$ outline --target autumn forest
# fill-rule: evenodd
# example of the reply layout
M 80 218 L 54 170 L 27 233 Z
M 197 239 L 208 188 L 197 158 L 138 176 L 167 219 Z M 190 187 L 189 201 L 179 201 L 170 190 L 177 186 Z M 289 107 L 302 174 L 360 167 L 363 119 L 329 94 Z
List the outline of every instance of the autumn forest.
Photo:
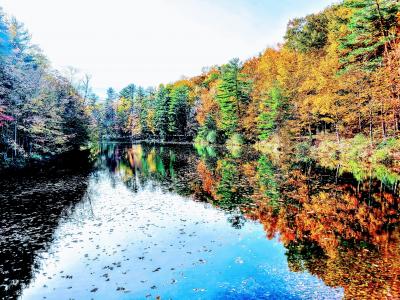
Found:
M 247 143 L 257 144 L 261 150 L 290 148 L 294 151 L 309 151 L 318 146 L 320 153 L 345 152 L 357 143 L 365 159 L 387 161 L 397 159 L 400 105 L 399 42 L 399 5 L 397 1 L 346 0 L 319 13 L 289 21 L 284 44 L 264 50 L 261 54 L 244 62 L 234 59 L 224 65 L 208 67 L 198 77 L 188 78 L 154 88 L 145 88 L 131 84 L 118 93 L 110 87 L 105 101 L 100 101 L 90 88 L 90 77 L 78 80 L 72 76 L 63 76 L 50 68 L 47 59 L 38 48 L 30 44 L 29 32 L 18 21 L 2 15 L 0 20 L 1 38 L 1 150 L 3 163 L 11 164 L 29 159 L 42 159 L 85 144 L 89 140 L 126 138 L 130 139 L 195 142 L 200 145 L 224 144 L 230 147 Z M 382 152 L 371 158 L 378 148 Z
M 315 13 L 288 21 L 282 43 L 263 49 L 259 54 L 244 61 L 234 58 L 224 64 L 204 67 L 198 75 L 146 88 L 133 82 L 120 90 L 109 87 L 104 96 L 97 94 L 89 74 L 82 75 L 77 69 L 55 70 L 42 50 L 33 43 L 28 28 L 0 8 L 0 299 L 29 299 L 70 297 L 103 299 L 133 297 L 128 299 L 293 299 L 398 299 L 400 295 L 400 209 L 400 0 L 342 0 Z

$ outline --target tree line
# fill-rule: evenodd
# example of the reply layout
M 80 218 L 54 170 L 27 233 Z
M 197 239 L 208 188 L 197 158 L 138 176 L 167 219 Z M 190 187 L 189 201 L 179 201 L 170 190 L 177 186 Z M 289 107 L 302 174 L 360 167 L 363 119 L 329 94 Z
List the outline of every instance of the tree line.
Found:
M 207 68 L 201 75 L 147 90 L 130 85 L 118 95 L 111 89 L 105 105 L 98 105 L 93 108 L 100 118 L 100 135 L 111 136 L 127 136 L 156 137 L 162 140 L 171 139 L 175 136 L 183 135 L 202 143 L 237 143 L 268 141 L 274 136 L 287 137 L 291 139 L 334 139 L 338 142 L 361 134 L 372 143 L 380 142 L 392 137 L 398 137 L 400 126 L 399 114 L 400 104 L 400 46 L 399 41 L 400 23 L 399 19 L 400 3 L 393 0 L 345 0 L 318 13 L 291 20 L 288 25 L 284 43 L 274 48 L 268 48 L 258 56 L 244 62 L 234 59 L 224 65 Z
M 163 141 L 192 141 L 202 145 L 216 144 L 239 145 L 243 143 L 268 143 L 272 141 L 291 141 L 318 144 L 328 141 L 337 144 L 354 139 L 373 145 L 398 141 L 400 126 L 400 3 L 394 0 L 345 0 L 318 13 L 291 20 L 288 25 L 283 44 L 270 48 L 244 62 L 234 59 L 224 65 L 205 68 L 201 75 L 152 88 L 143 88 L 132 83 L 118 92 L 109 87 L 105 101 L 101 101 L 90 90 L 89 77 L 77 84 L 52 69 L 42 52 L 30 43 L 28 32 L 14 19 L 7 19 L 2 13 L 0 20 L 0 130 L 1 134 L 0 151 L 5 160 L 26 157 L 43 157 L 76 148 L 89 138 L 99 140 L 120 138 L 139 139 L 155 139 Z
M 30 35 L 23 25 L 14 18 L 7 17 L 0 8 L 0 152 L 2 165 L 14 165 L 23 164 L 30 159 L 45 159 L 64 152 L 78 148 L 86 142 L 89 136 L 90 116 L 87 112 L 83 98 L 70 81 L 59 73 L 51 68 L 49 62 L 40 49 L 31 43 Z

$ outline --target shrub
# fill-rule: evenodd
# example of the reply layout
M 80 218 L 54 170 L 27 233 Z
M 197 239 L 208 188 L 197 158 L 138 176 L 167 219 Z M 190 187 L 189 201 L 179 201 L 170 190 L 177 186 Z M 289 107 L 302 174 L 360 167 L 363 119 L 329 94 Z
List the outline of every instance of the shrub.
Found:
M 372 156 L 371 161 L 373 163 L 380 163 L 388 165 L 392 163 L 394 159 L 392 154 L 400 150 L 400 140 L 398 140 L 394 138 L 390 138 L 385 141 L 382 142 L 378 145 L 376 150 Z
M 242 146 L 244 142 L 243 138 L 240 134 L 236 133 L 234 133 L 227 141 L 226 143 L 227 147 L 240 146 Z
M 210 130 L 206 136 L 206 141 L 211 144 L 215 144 L 217 140 L 217 134 L 215 130 L 211 130 L 211 132 Z

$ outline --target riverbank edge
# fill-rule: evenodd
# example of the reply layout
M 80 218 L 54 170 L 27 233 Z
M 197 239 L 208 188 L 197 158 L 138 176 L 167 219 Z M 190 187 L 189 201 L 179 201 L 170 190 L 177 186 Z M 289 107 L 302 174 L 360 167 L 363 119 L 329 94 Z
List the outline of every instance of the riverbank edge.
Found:
M 56 172 L 60 169 L 75 169 L 86 168 L 90 166 L 90 149 L 86 148 L 84 149 L 67 151 L 41 160 L 31 158 L 22 163 L 5 165 L 0 165 L 0 178 L 3 178 L 9 176 L 27 175 Z
M 292 158 L 304 163 L 312 161 L 323 167 L 331 169 L 335 169 L 339 172 L 347 172 L 351 173 L 360 179 L 365 178 L 374 174 L 381 179 L 393 182 L 400 180 L 400 138 L 390 138 L 380 141 L 371 142 L 369 138 L 363 135 L 357 135 L 353 138 L 343 139 L 338 142 L 334 137 L 320 136 L 315 137 L 312 141 L 306 140 L 285 142 L 280 136 L 274 135 L 270 140 L 256 143 L 253 147 L 261 153 L 269 156 L 272 161 L 277 165 L 285 156 L 286 152 L 291 153 Z

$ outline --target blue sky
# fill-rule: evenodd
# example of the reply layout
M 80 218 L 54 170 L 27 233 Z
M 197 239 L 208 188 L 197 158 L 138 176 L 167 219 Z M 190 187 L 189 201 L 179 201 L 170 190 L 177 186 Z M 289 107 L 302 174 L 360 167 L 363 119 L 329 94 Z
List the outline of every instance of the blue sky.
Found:
M 118 90 L 130 83 L 146 86 L 152 86 L 173 81 L 185 76 L 192 76 L 201 73 L 202 67 L 225 63 L 231 58 L 236 57 L 243 59 L 256 55 L 268 46 L 273 46 L 282 41 L 287 22 L 292 18 L 319 11 L 337 1 L 329 0 L 140 0 L 2 0 L 1 5 L 7 14 L 14 15 L 27 26 L 33 36 L 33 42 L 39 45 L 47 55 L 55 68 L 61 69 L 72 66 L 92 76 L 92 85 L 99 94 L 103 95 L 106 88 L 112 86 Z

